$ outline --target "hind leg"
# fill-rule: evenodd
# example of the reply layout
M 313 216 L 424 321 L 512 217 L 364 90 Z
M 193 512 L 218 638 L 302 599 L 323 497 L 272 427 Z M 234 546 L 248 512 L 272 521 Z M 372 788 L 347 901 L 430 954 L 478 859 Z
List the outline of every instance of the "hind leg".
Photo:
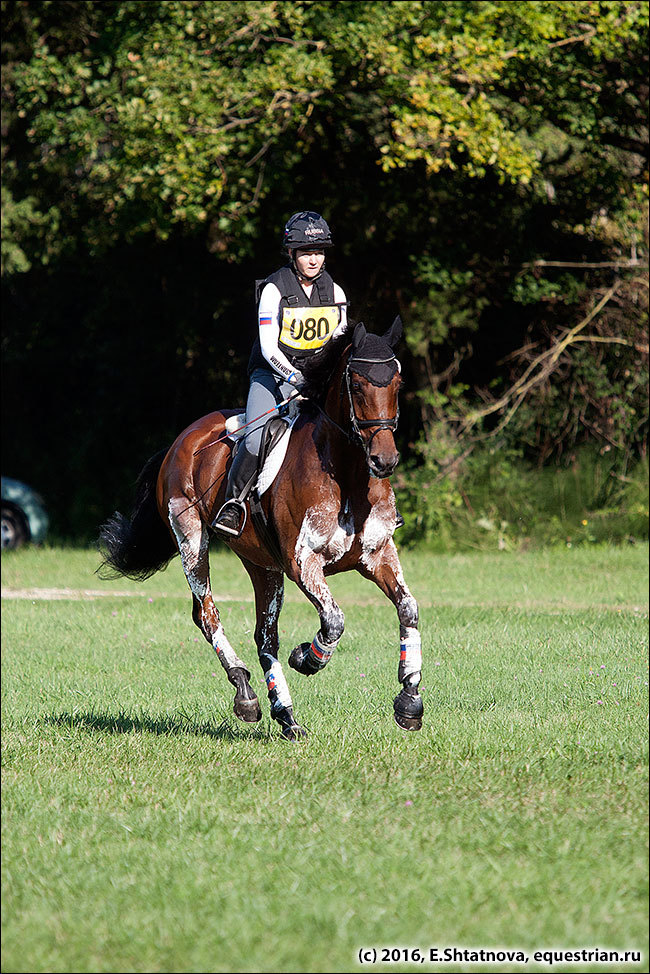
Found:
M 292 700 L 287 682 L 281 665 L 278 658 L 279 652 L 278 619 L 283 604 L 284 590 L 284 572 L 263 569 L 245 560 L 241 559 L 254 585 L 256 609 L 256 620 L 255 639 L 260 663 L 265 677 L 271 709 L 271 715 L 280 725 L 283 737 L 288 740 L 294 741 L 306 736 L 304 729 L 297 724 L 294 717 Z
M 170 525 L 177 542 L 183 567 L 193 598 L 193 620 L 215 652 L 231 684 L 235 687 L 234 714 L 244 721 L 251 722 L 261 720 L 261 711 L 258 699 L 250 685 L 250 673 L 230 644 L 223 629 L 219 614 L 211 593 L 208 556 L 209 540 L 208 532 L 195 507 L 187 507 L 188 502 L 186 497 L 170 499 L 168 513 Z

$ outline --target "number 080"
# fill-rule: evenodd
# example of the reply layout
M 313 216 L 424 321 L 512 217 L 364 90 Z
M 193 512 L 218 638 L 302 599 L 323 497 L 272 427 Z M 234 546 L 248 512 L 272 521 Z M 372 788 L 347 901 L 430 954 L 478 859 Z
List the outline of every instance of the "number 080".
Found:
M 320 340 L 326 337 L 329 333 L 330 323 L 328 319 L 324 317 L 317 319 L 311 317 L 304 320 L 300 319 L 293 319 L 291 326 L 291 334 L 295 341 L 303 340 L 308 341 L 312 341 L 317 338 Z

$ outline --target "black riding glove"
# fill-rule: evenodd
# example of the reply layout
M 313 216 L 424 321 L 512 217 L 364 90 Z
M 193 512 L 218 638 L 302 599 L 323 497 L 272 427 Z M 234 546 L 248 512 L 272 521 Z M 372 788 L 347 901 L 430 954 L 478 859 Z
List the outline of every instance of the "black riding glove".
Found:
M 296 370 L 288 377 L 287 382 L 290 384 L 300 392 L 304 391 L 308 384 L 308 382 L 304 375 L 298 370 Z

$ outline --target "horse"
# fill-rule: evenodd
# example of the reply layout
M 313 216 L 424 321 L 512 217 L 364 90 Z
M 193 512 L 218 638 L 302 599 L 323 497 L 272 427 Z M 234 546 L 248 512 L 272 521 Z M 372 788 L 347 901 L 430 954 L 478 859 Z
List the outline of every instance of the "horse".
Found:
M 336 336 L 328 341 L 321 353 L 330 357 L 325 380 L 304 398 L 290 434 L 286 455 L 277 476 L 258 502 L 269 530 L 258 530 L 249 516 L 240 536 L 223 539 L 240 559 L 254 587 L 256 615 L 255 644 L 267 687 L 271 715 L 286 740 L 295 741 L 307 735 L 295 718 L 289 687 L 279 659 L 278 621 L 283 602 L 285 575 L 297 585 L 318 612 L 320 626 L 313 639 L 295 647 L 287 660 L 291 669 L 308 676 L 318 673 L 330 662 L 344 632 L 344 615 L 326 583 L 329 575 L 354 570 L 375 583 L 396 608 L 400 634 L 398 681 L 402 686 L 393 703 L 394 721 L 405 731 L 421 730 L 423 705 L 419 690 L 422 662 L 417 603 L 406 585 L 393 537 L 398 512 L 389 479 L 400 460 L 394 437 L 399 415 L 398 396 L 402 372 L 394 351 L 403 329 L 399 316 L 383 336 L 372 334 L 359 322 L 338 346 Z M 228 640 L 211 592 L 208 554 L 213 520 L 223 501 L 233 444 L 225 423 L 240 411 L 222 408 L 195 421 L 180 434 L 170 448 L 151 457 L 138 477 L 134 509 L 130 519 L 117 512 L 100 529 L 99 547 L 104 559 L 98 571 L 102 578 L 124 576 L 142 580 L 164 568 L 178 553 L 193 599 L 192 619 L 214 651 L 235 691 L 234 714 L 247 723 L 261 720 L 260 702 L 250 684 L 251 674 Z

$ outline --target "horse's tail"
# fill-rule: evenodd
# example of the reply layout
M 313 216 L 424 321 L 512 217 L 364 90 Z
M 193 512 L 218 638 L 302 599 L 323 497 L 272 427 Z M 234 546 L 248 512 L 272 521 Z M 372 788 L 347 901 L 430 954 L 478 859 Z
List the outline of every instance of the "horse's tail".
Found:
M 111 580 L 123 575 L 140 582 L 166 567 L 178 550 L 167 528 L 158 511 L 156 501 L 156 483 L 164 459 L 168 451 L 164 449 L 149 459 L 138 477 L 134 508 L 130 519 L 116 511 L 101 527 L 98 544 L 103 560 L 96 572 L 100 578 Z

